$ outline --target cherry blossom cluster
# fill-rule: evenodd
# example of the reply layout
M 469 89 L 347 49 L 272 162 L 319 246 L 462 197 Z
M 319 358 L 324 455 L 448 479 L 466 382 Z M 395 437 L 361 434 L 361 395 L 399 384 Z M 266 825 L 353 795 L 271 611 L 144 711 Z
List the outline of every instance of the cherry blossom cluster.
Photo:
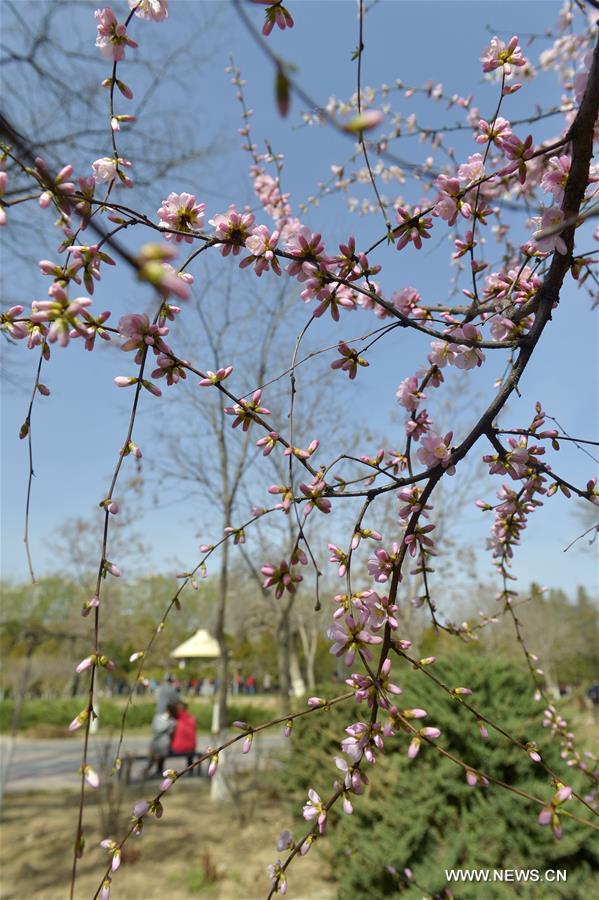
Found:
M 495 516 L 488 544 L 503 580 L 503 598 L 535 682 L 543 676 L 536 657 L 526 648 L 507 583 L 512 557 L 535 510 L 557 491 L 599 504 L 596 481 L 578 489 L 552 470 L 545 450 L 559 448 L 559 431 L 545 428 L 546 415 L 538 403 L 532 423 L 504 439 L 496 423 L 556 306 L 564 277 L 569 273 L 580 283 L 592 279 L 593 252 L 574 254 L 574 243 L 592 210 L 597 172 L 589 163 L 581 186 L 580 130 L 594 131 L 583 117 L 595 94 L 589 39 L 562 34 L 540 62 L 543 67 L 563 51 L 560 71 L 566 84 L 565 129 L 555 140 L 538 143 L 504 107 L 522 86 L 511 79 L 533 77 L 534 69 L 514 36 L 507 43 L 495 36 L 481 55 L 482 73 L 498 85 L 495 114 L 484 118 L 468 98 L 450 94 L 434 82 L 422 89 L 433 102 L 444 101 L 465 113 L 464 130 L 478 152 L 448 153 L 440 168 L 433 159 L 417 169 L 421 196 L 384 198 L 377 184 L 403 181 L 401 164 L 387 165 L 390 145 L 401 140 L 404 123 L 390 112 L 388 86 L 375 93 L 360 86 L 348 105 L 332 99 L 319 118 L 355 140 L 377 213 L 385 216 L 385 232 L 370 248 L 352 233 L 335 246 L 297 216 L 282 180 L 284 158 L 276 152 L 257 153 L 239 70 L 230 68 L 242 110 L 244 150 L 251 156 L 250 176 L 259 207 L 254 210 L 233 203 L 207 220 L 206 204 L 190 191 L 168 192 L 152 218 L 114 201 L 113 189 L 132 186 L 131 163 L 116 146 L 122 124 L 134 124 L 135 116 L 116 113 L 116 92 L 129 101 L 134 93 L 119 75 L 126 52 L 139 47 L 129 33 L 134 17 L 160 22 L 168 16 L 168 0 L 128 0 L 129 15 L 121 22 L 111 7 L 96 10 L 97 48 L 113 67 L 103 84 L 108 91 L 110 154 L 91 162 L 91 173 L 75 179 L 71 164 L 53 174 L 41 158 L 24 167 L 10 149 L 2 147 L 0 224 L 6 224 L 7 160 L 32 182 L 41 209 L 54 209 L 61 238 L 57 258 L 40 260 L 40 273 L 51 279 L 47 299 L 13 306 L 0 315 L 1 330 L 41 352 L 40 364 L 49 362 L 52 343 L 64 347 L 79 337 L 90 352 L 98 342 L 119 339 L 122 352 L 132 353 L 132 373 L 115 376 L 116 387 L 133 387 L 131 421 L 120 448 L 111 487 L 100 503 L 104 517 L 104 534 L 96 588 L 81 613 L 93 616 L 94 644 L 75 671 L 90 673 L 89 703 L 68 726 L 88 733 L 94 715 L 94 673 L 113 665 L 100 646 L 100 604 L 103 579 L 122 576 L 120 566 L 109 558 L 110 518 L 120 511 L 113 494 L 125 456 L 142 457 L 133 435 L 140 396 L 186 382 L 219 392 L 232 428 L 253 435 L 260 454 L 286 466 L 286 473 L 264 490 L 274 499 L 272 507 L 254 506 L 248 522 L 228 522 L 220 539 L 200 547 L 201 560 L 179 576 L 183 580 L 146 647 L 131 654 L 140 675 L 155 638 L 187 583 L 197 590 L 197 574 L 206 575 L 206 559 L 227 541 L 239 546 L 251 541 L 254 521 L 287 514 L 294 548 L 276 563 L 274 554 L 261 564 L 262 588 L 291 604 L 304 584 L 309 565 L 321 576 L 312 546 L 315 519 L 327 523 L 342 497 L 360 497 L 363 504 L 345 544 L 326 542 L 329 558 L 346 585 L 335 597 L 328 635 L 331 653 L 352 670 L 345 680 L 350 693 L 334 700 L 310 697 L 307 709 L 252 729 L 246 722 L 232 723 L 242 734 L 203 754 L 214 776 L 221 750 L 238 740 L 249 754 L 257 730 L 281 723 L 289 736 L 296 715 L 318 714 L 335 702 L 353 699 L 365 713 L 346 727 L 329 800 L 310 788 L 302 813 L 312 830 L 297 842 L 285 831 L 276 846 L 290 855 L 268 867 L 273 891 L 286 893 L 288 863 L 325 833 L 331 808 L 338 800 L 348 816 L 369 781 L 365 771 L 394 739 L 407 737 L 407 759 L 414 760 L 425 746 L 443 754 L 438 727 L 418 723 L 428 715 L 423 708 L 398 708 L 401 674 L 392 671 L 391 654 L 409 664 L 410 637 L 400 634 L 400 605 L 411 575 L 422 585 L 411 604 L 428 608 L 434 626 L 457 636 L 473 636 L 470 626 L 439 625 L 431 592 L 434 559 L 443 544 L 430 497 L 444 477 L 453 475 L 479 438 L 490 441 L 493 451 L 483 457 L 490 474 L 504 477 L 495 505 L 481 500 L 477 505 Z M 173 301 L 189 298 L 194 277 L 188 270 L 201 251 L 213 251 L 257 278 L 291 278 L 300 300 L 309 305 L 310 324 L 329 312 L 333 325 L 342 328 L 353 311 L 377 329 L 361 339 L 335 338 L 330 368 L 352 382 L 371 364 L 370 348 L 380 338 L 414 331 L 429 341 L 423 366 L 401 380 L 394 395 L 403 417 L 395 450 L 379 445 L 326 462 L 323 435 L 305 443 L 277 421 L 261 384 L 241 393 L 228 386 L 244 373 L 219 359 L 210 371 L 192 359 L 182 359 L 167 342 L 172 322 L 183 312 Z M 420 251 L 442 220 L 447 225 L 457 282 L 467 303 L 427 301 L 416 287 L 404 285 L 386 295 L 378 250 L 386 244 L 406 254 Z M 94 291 L 101 292 L 104 267 L 116 265 L 110 234 L 132 225 L 154 231 L 156 239 L 125 260 L 155 295 L 155 313 L 126 311 L 112 327 L 108 310 L 92 313 Z M 452 395 L 453 382 L 486 365 L 491 350 L 506 353 L 506 371 L 486 412 L 468 429 L 455 423 L 446 431 L 436 410 L 438 395 Z M 501 205 L 504 199 L 534 205 L 529 238 L 521 247 L 512 242 Z M 538 821 L 560 836 L 564 801 L 581 798 L 555 776 L 553 799 L 543 802 Z M 163 816 L 162 798 L 182 774 L 166 770 L 157 797 L 136 803 L 129 834 L 141 834 L 146 815 Z M 590 774 L 558 712 L 548 704 L 544 725 L 560 739 L 565 763 Z M 398 518 L 387 534 L 366 524 L 380 497 L 393 492 Z M 266 2 L 263 36 L 293 27 L 293 18 L 281 2 Z M 89 764 L 86 740 L 81 767 L 81 804 L 76 845 L 82 851 L 85 786 L 98 787 L 99 777 Z M 125 842 L 107 838 L 101 844 L 111 858 L 100 890 L 107 899 Z M 80 240 L 92 217 L 105 216 L 115 230 L 93 245 Z M 494 778 L 455 758 L 471 787 L 488 787 Z M 473 690 L 432 681 L 455 701 L 464 702 Z M 534 763 L 544 765 L 539 747 L 513 739 Z M 493 265 L 483 252 L 491 234 L 502 249 Z M 337 190 L 347 189 L 345 168 L 337 166 L 333 173 Z M 370 578 L 370 589 L 355 590 L 357 572 Z M 380 127 L 389 130 L 376 144 L 364 135 Z M 20 435 L 31 440 L 31 409 Z M 487 721 L 469 706 L 485 738 Z M 176 269 L 175 256 L 190 245 L 193 249 Z M 337 471 L 340 461 L 353 465 L 351 477 Z M 395 88 L 405 100 L 414 89 L 398 83 Z M 430 139 L 415 119 L 407 128 Z M 35 390 L 48 396 L 37 370 Z M 422 671 L 436 659 L 430 656 L 415 665 Z M 368 154 L 376 149 L 378 160 L 373 168 Z

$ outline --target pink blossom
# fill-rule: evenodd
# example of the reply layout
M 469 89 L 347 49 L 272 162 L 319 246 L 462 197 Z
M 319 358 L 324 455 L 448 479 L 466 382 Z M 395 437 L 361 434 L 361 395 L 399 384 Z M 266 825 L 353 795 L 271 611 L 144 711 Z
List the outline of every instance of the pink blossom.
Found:
M 382 638 L 369 633 L 366 629 L 370 613 L 366 610 L 355 616 L 349 615 L 344 618 L 344 625 L 337 620 L 328 628 L 327 635 L 333 643 L 330 649 L 331 653 L 338 657 L 345 654 L 345 666 L 351 666 L 358 651 L 368 660 L 372 659 L 372 654 L 366 645 L 382 643 Z
M 440 190 L 435 202 L 434 215 L 438 216 L 447 221 L 448 225 L 454 225 L 459 212 L 465 218 L 470 218 L 472 213 L 471 205 L 463 199 L 463 187 L 458 178 L 441 174 L 435 181 L 435 185 Z
M 262 30 L 262 35 L 269 36 L 276 24 L 279 29 L 292 28 L 294 25 L 294 21 L 289 11 L 279 2 L 271 2 L 267 0 L 270 4 L 265 11 L 265 21 Z M 258 1 L 263 3 L 263 0 Z
M 262 448 L 262 452 L 263 456 L 269 456 L 279 440 L 279 436 L 277 432 L 272 431 L 257 441 L 256 445 Z
M 403 249 L 408 243 L 413 242 L 416 249 L 422 248 L 422 239 L 426 239 L 430 238 L 430 234 L 429 230 L 432 226 L 432 218 L 422 215 L 420 207 L 415 207 L 412 213 L 406 207 L 398 207 L 396 212 L 399 226 L 395 228 L 393 233 L 398 239 L 396 247 L 399 250 Z
M 237 212 L 236 207 L 231 204 L 227 214 L 218 214 L 208 222 L 215 228 L 215 237 L 223 242 L 220 253 L 224 256 L 231 254 L 238 255 L 252 231 L 255 220 L 254 215 L 248 210 L 242 213 Z
M 156 355 L 168 349 L 161 339 L 168 334 L 169 330 L 167 326 L 159 326 L 149 322 L 147 315 L 133 313 L 122 316 L 119 320 L 118 329 L 121 336 L 126 339 L 120 348 L 126 352 L 137 350 L 134 360 L 137 365 L 141 364 L 146 347 L 151 347 Z
M 551 252 L 555 251 L 564 255 L 568 253 L 566 244 L 562 236 L 560 227 L 564 220 L 564 213 L 559 207 L 554 206 L 544 212 L 540 220 L 540 229 L 534 232 L 532 239 L 536 248 L 543 252 Z
M 486 173 L 483 158 L 479 152 L 468 157 L 468 161 L 459 166 L 458 171 L 458 178 L 468 184 L 483 178 Z
M 245 258 L 240 264 L 241 269 L 253 263 L 255 271 L 259 278 L 270 267 L 277 275 L 281 275 L 281 268 L 275 253 L 280 233 L 279 231 L 270 232 L 264 224 L 255 227 L 245 242 L 246 247 L 251 255 Z
M 127 36 L 125 24 L 118 24 L 116 17 L 111 7 L 95 10 L 95 16 L 97 23 L 97 30 L 96 45 L 100 50 L 102 55 L 115 61 L 123 60 L 126 46 L 135 48 L 139 45 Z
M 418 377 L 414 375 L 403 380 L 398 387 L 396 392 L 396 396 L 402 406 L 411 411 L 415 410 L 421 400 L 426 399 L 425 395 L 418 389 L 419 383 Z
M 253 393 L 251 400 L 240 399 L 239 403 L 232 407 L 228 407 L 224 410 L 227 415 L 236 416 L 231 426 L 234 428 L 241 424 L 244 432 L 248 430 L 250 426 L 257 416 L 262 415 L 269 415 L 270 411 L 267 408 L 259 406 L 263 390 L 259 389 Z
M 544 191 L 552 194 L 556 204 L 561 203 L 563 199 L 565 186 L 569 175 L 571 162 L 570 157 L 566 155 L 551 157 L 548 162 L 546 171 L 543 175 L 541 182 L 541 186 Z
M 498 173 L 501 175 L 507 175 L 517 171 L 519 180 L 521 184 L 525 184 L 527 173 L 526 163 L 533 156 L 533 138 L 531 134 L 523 141 L 515 135 L 512 134 L 502 140 L 502 147 L 507 157 L 513 161 L 505 167 Z
M 299 231 L 292 233 L 285 244 L 285 251 L 295 257 L 287 266 L 287 273 L 296 278 L 301 282 L 305 281 L 313 272 L 314 265 L 318 265 L 324 258 L 324 246 L 319 233 L 312 233 L 307 227 L 302 226 Z M 312 267 L 305 265 L 312 262 Z
M 377 542 L 382 540 L 382 535 L 378 532 L 370 529 L 358 528 L 354 533 L 351 544 L 352 550 L 355 550 L 360 544 L 362 538 L 366 539 L 370 539 Z
M 132 163 L 124 158 L 118 157 L 105 157 L 98 159 L 92 163 L 93 177 L 97 184 L 107 184 L 112 182 L 119 178 L 125 186 L 131 187 L 133 183 L 120 169 L 131 167 Z
M 451 455 L 451 440 L 453 436 L 451 431 L 443 438 L 434 431 L 430 431 L 422 438 L 421 445 L 417 453 L 418 460 L 428 468 L 433 468 L 440 464 L 445 468 L 449 466 Z
M 405 316 L 416 315 L 418 311 L 418 305 L 422 297 L 414 287 L 406 287 L 392 294 L 390 299 L 393 305 Z
M 325 498 L 323 495 L 327 487 L 326 483 L 322 480 L 316 478 L 308 484 L 302 483 L 299 486 L 300 491 L 309 499 L 304 508 L 304 515 L 307 515 L 315 508 L 319 509 L 322 513 L 327 514 L 331 511 L 331 501 Z
M 302 811 L 305 819 L 310 820 L 316 817 L 320 833 L 324 833 L 326 825 L 327 811 L 318 793 L 314 789 L 309 789 L 308 794 L 309 798 Z
M 456 348 L 451 342 L 441 340 L 431 342 L 431 347 L 432 351 L 428 356 L 429 363 L 443 369 L 448 363 L 453 363 L 457 352 Z
M 476 142 L 480 144 L 492 141 L 496 146 L 501 147 L 504 139 L 512 135 L 510 121 L 498 116 L 494 121 L 490 123 L 483 119 L 479 120 L 478 127 L 481 133 L 475 138 Z
M 481 366 L 485 359 L 484 353 L 474 346 L 464 345 L 454 346 L 455 356 L 449 361 L 458 368 L 465 370 Z M 469 341 L 482 341 L 482 335 L 480 331 L 471 322 L 449 332 L 456 342 L 463 338 Z
M 201 229 L 204 223 L 204 203 L 198 204 L 194 195 L 185 192 L 178 194 L 171 192 L 163 202 L 157 213 L 160 220 L 159 225 L 160 229 L 171 229 L 186 234 L 173 234 L 166 231 L 164 236 L 166 240 L 174 239 L 176 243 L 184 242 L 191 243 L 193 233 Z
M 367 564 L 368 572 L 374 579 L 378 583 L 383 583 L 387 581 L 392 571 L 399 552 L 399 544 L 393 543 L 390 553 L 383 548 L 378 548 L 375 552 L 374 557 L 369 559 Z
M 486 49 L 480 59 L 483 64 L 483 72 L 490 72 L 498 68 L 503 68 L 503 73 L 506 77 L 511 75 L 512 71 L 512 66 L 521 67 L 526 65 L 526 60 L 523 56 L 516 36 L 512 37 L 507 45 L 495 35 Z
M 432 508 L 429 504 L 422 507 L 420 496 L 423 490 L 416 485 L 408 487 L 402 488 L 397 495 L 402 504 L 399 509 L 399 517 L 402 519 L 408 519 L 412 514 L 422 512 L 424 517 L 428 517 L 428 511 Z
M 186 373 L 183 366 L 189 364 L 184 360 L 177 360 L 165 354 L 159 354 L 156 360 L 158 367 L 152 371 L 152 378 L 166 377 L 167 384 L 170 386 L 177 383 L 181 379 L 186 380 Z
M 331 364 L 331 369 L 340 369 L 347 372 L 350 380 L 355 379 L 358 370 L 358 366 L 365 367 L 369 367 L 369 362 L 363 357 L 359 356 L 358 351 L 350 347 L 345 342 L 340 341 L 337 348 L 340 355 L 339 359 L 334 360 Z
M 216 372 L 209 370 L 206 373 L 206 377 L 200 380 L 199 384 L 204 387 L 216 385 L 217 384 L 229 377 L 233 370 L 232 366 L 220 367 Z
M 263 588 L 269 588 L 276 585 L 275 596 L 278 600 L 282 595 L 286 589 L 291 595 L 296 592 L 297 586 L 303 579 L 302 574 L 296 574 L 286 561 L 282 560 L 277 567 L 269 563 L 262 566 L 261 572 L 264 577 Z
M 348 559 L 347 554 L 342 549 L 331 543 L 330 542 L 327 546 L 332 555 L 330 556 L 329 561 L 339 565 L 338 572 L 339 577 L 343 577 L 346 573 L 347 569 Z
M 19 318 L 24 311 L 24 307 L 20 305 L 15 305 L 6 310 L 6 312 L 0 314 L 0 330 L 6 330 L 15 339 L 22 339 L 27 337 L 28 331 L 27 324 L 23 322 L 15 322 L 14 320 Z
M 168 17 L 168 4 L 169 0 L 128 0 L 129 9 L 135 10 L 135 15 L 143 19 L 150 19 L 154 21 L 162 21 Z
M 267 870 L 269 877 L 273 884 L 273 890 L 276 885 L 276 892 L 278 893 L 285 894 L 287 890 L 287 883 L 286 876 L 281 864 L 281 860 L 277 860 L 276 863 L 267 865 Z

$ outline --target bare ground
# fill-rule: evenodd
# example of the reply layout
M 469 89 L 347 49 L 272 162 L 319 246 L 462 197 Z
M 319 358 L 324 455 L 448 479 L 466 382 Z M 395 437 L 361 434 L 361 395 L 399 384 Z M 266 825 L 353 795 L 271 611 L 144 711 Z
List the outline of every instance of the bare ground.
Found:
M 122 867 L 114 875 L 111 897 L 126 900 L 183 900 L 200 896 L 214 900 L 256 900 L 267 896 L 270 885 L 265 867 L 279 856 L 274 843 L 281 830 L 292 823 L 287 808 L 252 789 L 236 804 L 216 806 L 209 800 L 209 785 L 203 780 L 191 779 L 176 786 L 165 798 L 165 815 L 158 821 L 149 817 L 143 835 L 129 840 Z M 72 847 L 79 799 L 74 792 L 37 793 L 8 795 L 3 809 L 0 854 L 0 897 L 4 900 L 66 900 L 69 890 Z M 88 807 L 85 820 L 86 852 L 78 867 L 76 900 L 92 900 L 109 860 L 108 854 L 98 846 L 101 838 L 120 835 L 127 829 L 132 803 L 153 793 L 153 786 L 124 788 L 118 827 L 111 829 L 106 819 L 107 806 L 97 801 Z M 294 861 L 289 873 L 289 896 L 297 900 L 324 900 L 335 897 L 336 888 L 317 843 L 306 857 Z

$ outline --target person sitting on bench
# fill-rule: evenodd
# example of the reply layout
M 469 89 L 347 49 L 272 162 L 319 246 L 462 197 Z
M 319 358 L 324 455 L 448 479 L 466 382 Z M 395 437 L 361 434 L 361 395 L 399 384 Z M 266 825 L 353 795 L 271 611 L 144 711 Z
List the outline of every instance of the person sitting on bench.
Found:
M 177 704 L 172 703 L 167 706 L 165 711 L 155 714 L 152 721 L 152 737 L 149 750 L 149 760 L 146 769 L 146 774 L 148 774 L 153 764 L 156 764 L 155 774 L 161 777 L 164 767 L 165 758 L 169 755 L 171 747 L 171 736 L 176 726 Z
M 186 704 L 180 700 L 176 706 L 176 719 L 174 729 L 171 740 L 171 753 L 178 755 L 186 755 L 188 766 L 192 765 L 196 748 L 196 719 L 188 710 Z

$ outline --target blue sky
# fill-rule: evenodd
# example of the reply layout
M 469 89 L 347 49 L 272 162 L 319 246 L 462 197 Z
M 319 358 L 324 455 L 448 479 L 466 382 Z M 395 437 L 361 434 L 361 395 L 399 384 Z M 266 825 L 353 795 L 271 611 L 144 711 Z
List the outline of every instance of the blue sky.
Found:
M 256 111 L 251 123 L 256 143 L 267 140 L 285 156 L 284 184 L 296 209 L 330 173 L 330 164 L 343 162 L 353 151 L 352 142 L 328 129 L 303 126 L 300 103 L 294 98 L 288 119 L 278 117 L 273 99 L 273 71 L 227 3 L 200 4 L 208 19 L 217 18 L 207 35 L 211 45 L 197 50 L 212 57 L 208 64 L 194 66 L 193 53 L 183 82 L 169 88 L 168 103 L 180 112 L 182 136 L 190 130 L 217 141 L 222 151 L 199 166 L 189 167 L 168 181 L 168 190 L 188 190 L 206 203 L 207 219 L 231 203 L 252 202 L 247 174 L 248 158 L 238 147 L 239 108 L 225 67 L 231 54 L 243 73 L 248 104 Z M 88 515 L 102 498 L 125 429 L 130 396 L 112 385 L 113 376 L 129 372 L 132 364 L 114 349 L 87 355 L 77 341 L 64 352 L 57 347 L 43 380 L 52 388 L 52 398 L 36 400 L 34 419 L 35 479 L 32 512 L 32 546 L 38 569 L 49 571 L 56 565 L 49 547 L 56 529 L 68 518 Z M 551 2 L 404 2 L 382 0 L 367 15 L 363 84 L 442 82 L 449 93 L 474 94 L 482 115 L 492 114 L 496 91 L 482 82 L 479 56 L 489 39 L 488 24 L 501 34 L 538 32 L 552 26 L 560 6 Z M 523 399 L 513 399 L 501 420 L 508 426 L 524 425 L 531 420 L 536 399 L 573 434 L 593 438 L 597 433 L 597 324 L 587 296 L 569 282 L 553 321 L 521 384 Z M 296 79 L 323 105 L 332 94 L 345 99 L 355 91 L 356 66 L 350 55 L 358 40 L 354 2 L 315 2 L 289 2 L 297 23 L 293 31 L 271 35 L 274 50 L 297 65 Z M 6 353 L 7 364 L 16 374 L 17 385 L 2 385 L 2 570 L 4 577 L 21 578 L 27 574 L 21 532 L 27 472 L 26 446 L 16 436 L 24 417 L 35 360 L 22 346 Z M 336 402 L 342 405 L 355 435 L 365 430 L 399 438 L 400 423 L 393 397 L 397 383 L 425 361 L 428 341 L 406 338 L 398 343 L 381 342 L 353 389 L 341 378 L 335 384 Z M 530 579 L 569 589 L 579 582 L 596 591 L 598 572 L 590 551 L 561 551 L 582 529 L 568 504 L 557 496 L 533 516 L 514 569 L 525 585 Z M 168 572 L 196 561 L 198 542 L 217 539 L 210 529 L 211 512 L 192 503 L 175 504 L 169 490 L 155 483 L 145 496 L 139 527 L 151 552 L 143 565 Z M 391 250 L 374 261 L 386 263 L 381 282 L 386 293 L 414 284 L 428 302 L 444 299 L 448 290 L 447 244 L 395 255 Z M 332 196 L 305 216 L 306 223 L 322 232 L 329 248 L 354 232 L 364 246 L 381 235 L 381 221 L 375 215 L 362 220 L 349 213 L 344 197 Z M 121 270 L 104 277 L 94 297 L 96 309 L 112 308 L 114 321 L 125 311 L 146 309 L 148 295 Z M 468 506 L 460 510 L 459 540 L 480 546 L 491 522 L 470 504 L 479 494 L 491 500 L 501 481 L 485 478 L 473 483 Z M 34 268 L 6 260 L 3 294 L 11 303 L 43 297 L 48 283 Z M 148 458 L 163 451 L 150 443 L 156 430 L 171 431 L 166 403 L 144 395 L 139 424 L 139 440 Z M 173 2 L 169 21 L 159 25 L 135 21 L 132 30 L 143 55 L 145 29 L 153 29 L 166 44 L 184 39 L 191 3 Z M 550 74 L 510 99 L 508 118 L 516 118 L 536 100 L 544 104 L 559 102 L 558 79 Z M 358 335 L 372 327 L 372 319 L 359 312 L 343 320 L 341 329 L 319 322 L 311 347 Z M 594 473 L 592 460 L 565 444 L 553 465 L 561 475 L 581 485 Z M 415 111 L 422 123 L 458 122 L 459 112 L 427 104 L 418 96 L 400 102 L 403 115 Z M 485 407 L 499 366 L 492 361 L 471 377 L 474 412 Z M 78 26 L 93 46 L 95 29 L 92 5 L 76 13 Z M 146 190 L 147 212 L 152 216 L 165 195 L 163 187 Z M 414 137 L 402 143 L 401 153 L 418 162 L 424 150 Z M 307 311 L 302 302 L 288 334 L 288 354 Z M 124 63 L 122 72 L 135 88 L 145 75 Z M 51 242 L 34 246 L 36 255 L 53 258 L 57 254 Z M 481 578 L 493 572 L 486 552 L 478 557 Z M 159 121 L 150 121 L 158 142 L 170 139 Z M 453 371 L 450 381 L 461 396 L 464 374 Z M 125 241 L 135 250 L 146 236 L 127 233 Z M 478 148 L 466 137 L 463 159 Z M 161 503 L 154 509 L 150 500 L 158 486 Z M 258 23 L 263 12 L 259 6 L 248 11 Z M 126 157 L 127 131 L 122 131 L 119 141 Z M 550 122 L 535 135 L 552 134 Z M 205 273 L 200 265 L 194 272 L 199 283 Z M 109 147 L 99 146 L 94 158 L 105 154 Z M 370 441 L 359 452 L 376 450 Z

